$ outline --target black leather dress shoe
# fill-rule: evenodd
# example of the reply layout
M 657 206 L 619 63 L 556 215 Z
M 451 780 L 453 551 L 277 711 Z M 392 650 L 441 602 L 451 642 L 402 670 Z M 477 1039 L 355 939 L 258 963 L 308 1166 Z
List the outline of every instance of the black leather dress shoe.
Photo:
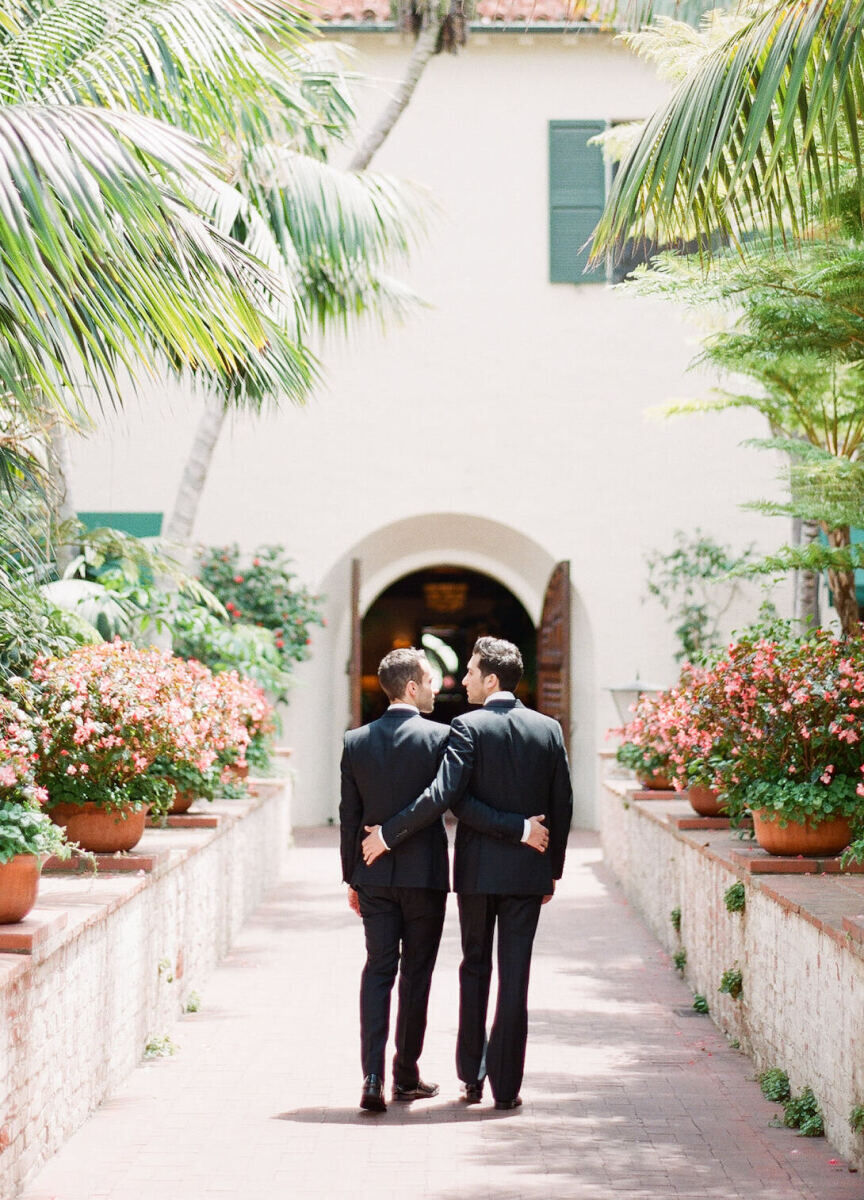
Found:
M 384 1097 L 384 1087 L 382 1078 L 376 1074 L 369 1074 L 364 1079 L 360 1103 L 360 1108 L 372 1112 L 385 1112 L 387 1107 Z
M 522 1101 L 521 1096 L 517 1096 L 509 1100 L 496 1100 L 494 1107 L 498 1110 L 512 1110 L 522 1106 Z
M 465 1104 L 476 1104 L 482 1102 L 483 1090 L 483 1082 L 469 1083 L 463 1084 L 462 1091 L 460 1098 Z
M 393 1101 L 405 1102 L 420 1099 L 427 1099 L 436 1096 L 439 1092 L 439 1086 L 436 1084 L 430 1084 L 424 1083 L 421 1079 L 413 1088 L 404 1088 L 398 1085 L 394 1085 L 392 1095 Z

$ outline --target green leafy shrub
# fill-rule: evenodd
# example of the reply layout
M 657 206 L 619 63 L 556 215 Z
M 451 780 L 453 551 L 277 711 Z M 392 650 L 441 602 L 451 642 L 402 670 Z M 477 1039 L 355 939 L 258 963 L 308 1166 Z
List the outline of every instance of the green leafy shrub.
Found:
M 680 932 L 681 924 L 681 911 L 680 907 L 674 907 L 670 913 L 670 920 L 672 925 L 676 932 Z
M 289 568 L 284 547 L 277 545 L 263 545 L 256 550 L 248 563 L 244 564 L 237 544 L 210 548 L 203 552 L 199 575 L 202 582 L 217 596 L 229 613 L 233 622 L 255 625 L 272 631 L 283 669 L 289 670 L 294 664 L 308 658 L 311 626 L 323 624 L 320 608 L 320 599 L 309 591 Z
M 686 949 L 682 948 L 673 953 L 673 962 L 675 969 L 682 973 L 684 972 L 687 960 L 687 954 Z
M 737 999 L 741 994 L 743 990 L 743 981 L 742 972 L 736 968 L 731 968 L 724 971 L 721 980 L 718 990 L 722 993 L 729 994 L 732 999 Z
M 726 908 L 730 912 L 735 912 L 744 911 L 746 904 L 746 890 L 743 881 L 739 881 L 729 887 L 724 894 L 724 900 Z
M 859 1134 L 864 1133 L 864 1104 L 860 1104 L 853 1107 L 850 1112 L 849 1121 L 850 1129 L 854 1132 Z
M 824 1136 L 824 1123 L 821 1109 L 811 1089 L 807 1086 L 798 1097 L 789 1099 L 784 1106 L 784 1123 L 786 1127 L 798 1129 L 801 1136 L 810 1137 L 819 1137 Z
M 693 1000 L 693 1009 L 702 1014 L 709 1014 L 709 1006 L 706 997 L 701 994 L 695 994 Z
M 771 1068 L 760 1074 L 758 1079 L 763 1096 L 771 1102 L 785 1102 L 790 1098 L 791 1094 L 789 1079 L 786 1072 L 778 1068 Z

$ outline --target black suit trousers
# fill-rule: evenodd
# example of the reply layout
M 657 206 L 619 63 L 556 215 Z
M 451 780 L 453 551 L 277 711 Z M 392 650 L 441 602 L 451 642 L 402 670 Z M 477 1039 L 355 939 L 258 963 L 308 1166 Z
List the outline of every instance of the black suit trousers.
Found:
M 457 1045 L 457 1074 L 464 1083 L 480 1082 L 487 1074 L 494 1098 L 504 1102 L 518 1096 L 523 1077 L 528 1024 L 527 1001 L 532 950 L 542 899 L 540 895 L 460 894 L 458 898 L 463 956 L 460 972 L 460 1006 Z M 498 936 L 497 952 L 498 992 L 495 1015 L 487 1044 L 486 1021 L 491 978 L 493 941 L 496 925 Z
M 365 934 L 367 957 L 361 979 L 360 1007 L 362 1068 L 364 1075 L 376 1074 L 383 1078 L 386 1046 L 389 1030 L 391 994 L 398 970 L 399 978 L 398 1005 L 393 1066 L 393 1083 L 401 1087 L 414 1088 L 419 1080 L 418 1062 L 424 1043 L 431 978 L 437 956 L 443 926 L 447 892 L 435 889 L 360 885 L 357 889 Z

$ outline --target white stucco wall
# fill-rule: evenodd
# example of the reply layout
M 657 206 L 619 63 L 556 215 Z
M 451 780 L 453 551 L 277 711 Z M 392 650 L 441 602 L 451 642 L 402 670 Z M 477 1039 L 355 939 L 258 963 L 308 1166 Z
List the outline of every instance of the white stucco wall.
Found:
M 339 742 L 348 711 L 345 678 L 348 559 L 363 555 L 367 594 L 416 566 L 452 560 L 485 567 L 513 588 L 536 617 L 545 566 L 571 559 L 576 627 L 574 709 L 578 820 L 594 824 L 594 749 L 616 716 L 604 686 L 634 677 L 670 681 L 674 639 L 659 607 L 643 601 L 646 550 L 671 546 L 673 529 L 700 527 L 733 545 L 775 545 L 787 534 L 783 524 L 740 511 L 739 503 L 774 492 L 772 458 L 739 444 L 764 430 L 747 414 L 665 422 L 646 418 L 645 409 L 706 386 L 684 372 L 696 348 L 695 333 L 667 304 L 627 297 L 601 285 L 549 285 L 547 260 L 547 129 L 550 118 L 630 118 L 648 112 L 663 93 L 652 71 L 607 36 L 517 36 L 473 35 L 466 52 L 432 61 L 410 106 L 375 161 L 375 168 L 410 178 L 427 187 L 438 205 L 429 233 L 402 274 L 430 306 L 385 335 L 373 327 L 322 347 L 325 380 L 307 408 L 233 419 L 218 448 L 195 533 L 203 542 L 283 542 L 306 581 L 329 592 L 328 629 L 315 636 L 315 660 L 302 668 L 286 734 L 296 747 L 295 821 L 302 826 L 336 815 Z M 170 509 L 197 415 L 196 406 L 160 387 L 76 448 L 75 501 L 79 509 Z M 357 92 L 363 119 L 376 111 L 405 62 L 408 46 L 395 35 L 356 35 L 357 63 L 376 83 Z M 729 615 L 730 624 L 755 612 L 753 601 Z

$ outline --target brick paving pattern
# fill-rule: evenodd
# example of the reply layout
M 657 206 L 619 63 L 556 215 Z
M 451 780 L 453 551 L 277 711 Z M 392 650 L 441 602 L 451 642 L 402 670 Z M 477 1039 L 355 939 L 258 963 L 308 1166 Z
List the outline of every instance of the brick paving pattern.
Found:
M 228 958 L 202 989 L 202 1010 L 184 1017 L 173 1032 L 177 1056 L 143 1065 L 44 1168 L 21 1200 L 402 1200 L 414 1196 L 446 1200 L 654 1200 L 665 1196 L 683 1200 L 864 1200 L 864 1177 L 851 1171 L 824 1139 L 805 1139 L 773 1124 L 782 1110 L 762 1098 L 748 1058 L 731 1048 L 707 1017 L 693 1013 L 690 993 L 604 869 L 594 835 L 574 834 L 566 877 L 542 917 L 535 950 L 524 1108 L 513 1113 L 460 1105 L 453 1061 L 457 1003 L 458 927 L 452 898 L 433 988 L 423 1075 L 442 1084 L 436 1100 L 391 1106 L 383 1116 L 360 1114 L 357 991 L 363 953 L 361 925 L 347 908 L 338 870 L 335 830 L 300 832 L 283 883 L 247 924 Z

